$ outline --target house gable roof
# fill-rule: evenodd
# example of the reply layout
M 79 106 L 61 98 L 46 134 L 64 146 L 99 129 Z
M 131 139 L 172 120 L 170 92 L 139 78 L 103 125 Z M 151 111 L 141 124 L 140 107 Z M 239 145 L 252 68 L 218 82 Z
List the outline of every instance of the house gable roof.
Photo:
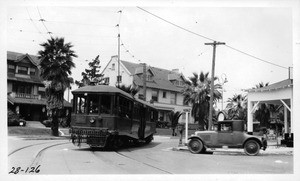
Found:
M 15 62 L 19 62 L 23 60 L 23 59 L 27 57 L 32 64 L 36 66 L 38 66 L 40 63 L 40 61 L 37 56 L 27 54 L 26 52 L 26 54 L 20 53 L 9 51 L 7 51 L 7 60 L 11 60 Z
M 148 81 L 146 82 L 146 86 L 151 88 L 162 89 L 171 91 L 180 92 L 182 89 L 182 87 L 175 86 L 172 82 L 170 82 L 168 78 L 169 74 L 175 74 L 172 71 L 160 68 L 149 66 L 147 66 L 147 71 L 150 71 L 153 75 L 153 81 Z M 141 78 L 137 75 L 136 74 L 136 69 L 140 69 L 143 65 L 130 62 L 126 61 L 121 61 L 122 63 L 133 76 L 134 80 L 133 80 L 135 85 L 142 86 L 143 84 L 143 82 Z M 178 77 L 183 77 L 183 75 L 182 74 L 178 74 Z

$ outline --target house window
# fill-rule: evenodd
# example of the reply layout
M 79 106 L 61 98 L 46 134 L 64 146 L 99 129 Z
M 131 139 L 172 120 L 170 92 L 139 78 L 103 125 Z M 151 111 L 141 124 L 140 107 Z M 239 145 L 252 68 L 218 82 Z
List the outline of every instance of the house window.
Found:
M 144 95 L 142 94 L 138 94 L 138 98 L 142 100 L 144 99 Z
M 122 81 L 122 76 L 117 76 L 117 82 L 121 83 Z
M 36 69 L 34 68 L 30 68 L 30 75 L 33 75 L 34 76 L 36 72 Z
M 170 104 L 176 104 L 176 93 L 171 93 L 170 96 Z
M 107 78 L 104 78 L 104 83 L 105 85 L 109 85 L 109 77 L 105 77 Z
M 11 73 L 15 73 L 15 66 L 10 64 L 8 66 L 8 72 Z
M 114 70 L 115 70 L 115 64 L 113 62 L 111 69 Z
M 153 76 L 151 75 L 147 75 L 146 78 L 147 81 L 152 81 L 153 80 Z
M 156 102 L 158 101 L 158 90 L 152 90 L 152 100 Z
M 28 69 L 29 68 L 20 66 L 19 68 L 18 66 L 18 73 L 21 74 L 27 75 L 28 73 Z
M 166 93 L 167 92 L 163 91 L 163 98 L 166 98 Z

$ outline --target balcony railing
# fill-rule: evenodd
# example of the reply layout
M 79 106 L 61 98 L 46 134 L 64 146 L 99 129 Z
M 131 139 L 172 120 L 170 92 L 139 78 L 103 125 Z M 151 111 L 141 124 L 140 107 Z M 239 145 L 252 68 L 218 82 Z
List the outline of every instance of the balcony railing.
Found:
M 33 99 L 37 99 L 39 100 L 43 97 L 41 95 L 37 95 L 22 93 L 12 93 L 11 96 L 16 98 L 20 98 Z

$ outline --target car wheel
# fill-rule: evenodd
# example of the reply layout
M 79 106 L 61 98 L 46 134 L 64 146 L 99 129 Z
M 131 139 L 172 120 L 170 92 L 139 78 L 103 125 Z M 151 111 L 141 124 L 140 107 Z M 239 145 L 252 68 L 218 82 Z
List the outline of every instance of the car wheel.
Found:
M 203 149 L 203 145 L 202 141 L 196 138 L 192 138 L 188 144 L 189 151 L 194 154 L 196 154 L 200 153 Z
M 258 142 L 254 140 L 248 140 L 245 144 L 244 146 L 244 150 L 247 155 L 254 156 L 258 155 L 260 150 L 260 146 Z

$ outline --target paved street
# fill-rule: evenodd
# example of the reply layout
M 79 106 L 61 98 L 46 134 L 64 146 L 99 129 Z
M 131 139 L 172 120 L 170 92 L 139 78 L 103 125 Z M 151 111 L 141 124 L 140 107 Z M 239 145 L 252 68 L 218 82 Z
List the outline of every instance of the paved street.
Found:
M 266 151 L 261 151 L 260 156 L 246 156 L 242 150 L 230 150 L 220 149 L 214 150 L 214 154 L 192 154 L 185 148 L 178 148 L 178 139 L 171 138 L 166 136 L 155 136 L 154 141 L 148 145 L 137 147 L 124 148 L 118 151 L 94 151 L 83 145 L 80 149 L 66 139 L 57 139 L 53 140 L 49 139 L 28 140 L 10 136 L 8 140 L 8 171 L 11 174 L 249 174 L 262 173 L 267 174 L 278 173 L 282 174 L 293 173 L 293 151 L 289 148 L 281 148 L 271 147 Z

